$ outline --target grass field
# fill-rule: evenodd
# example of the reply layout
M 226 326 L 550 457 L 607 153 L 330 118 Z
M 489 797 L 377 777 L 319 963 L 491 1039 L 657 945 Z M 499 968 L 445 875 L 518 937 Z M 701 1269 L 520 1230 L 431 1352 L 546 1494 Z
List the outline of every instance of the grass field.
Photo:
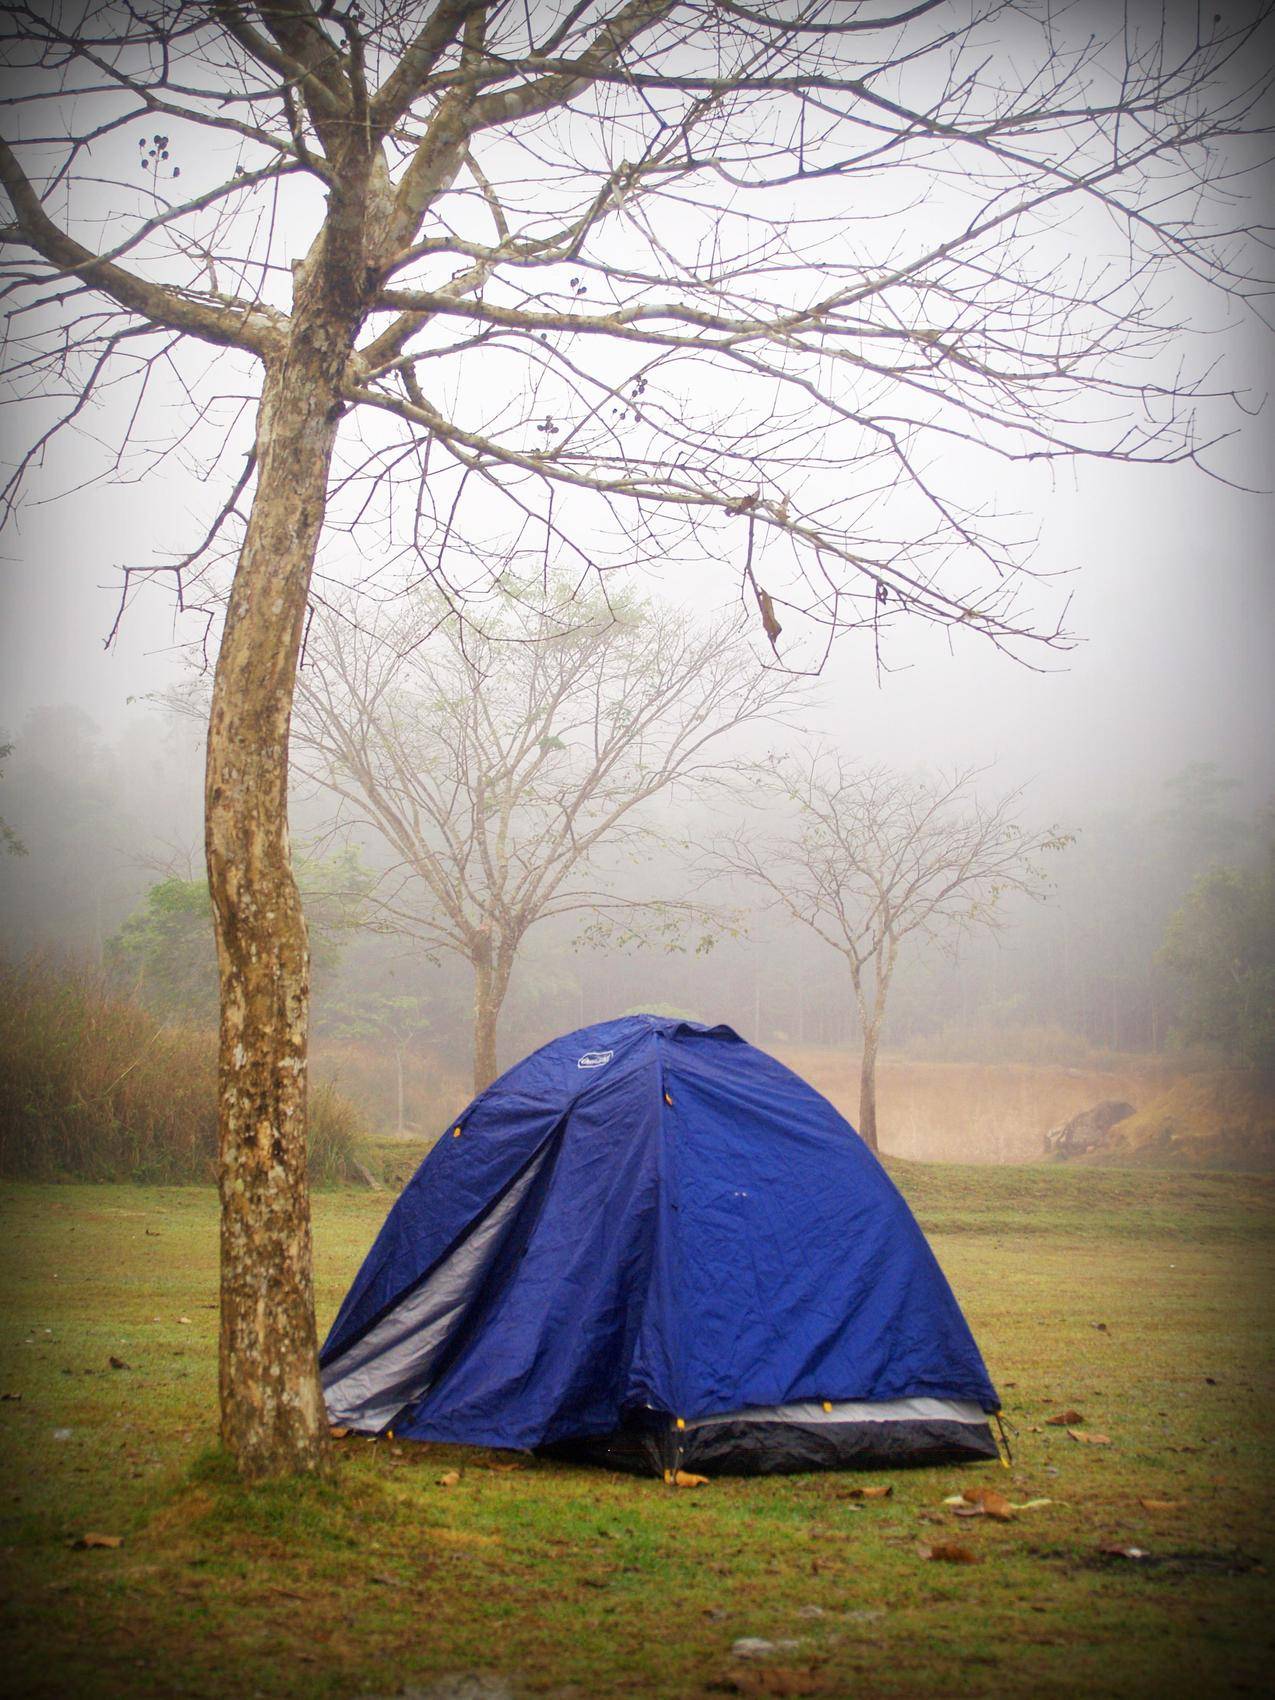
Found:
M 244 1494 L 213 1451 L 216 1323 L 215 1197 L 205 1190 L 11 1186 L 0 1190 L 4 1307 L 0 1343 L 4 1592 L 2 1688 L 24 1696 L 394 1696 L 453 1672 L 485 1672 L 519 1695 L 685 1697 L 716 1694 L 917 1697 L 1203 1696 L 1265 1692 L 1272 1660 L 1270 1237 L 1275 1184 L 1253 1177 L 896 1165 L 896 1171 L 967 1311 L 1016 1429 L 1014 1465 L 713 1482 L 698 1490 L 465 1450 L 343 1440 L 332 1479 Z M 328 1321 L 389 1200 L 342 1190 L 315 1199 L 320 1325 Z M 944 1498 L 975 1484 L 1050 1503 L 999 1521 L 957 1518 Z M 1044 1420 L 1070 1406 L 1110 1445 L 1083 1444 Z M 755 1664 L 731 1655 L 743 1635 L 796 1643 Z M 927 1561 L 919 1547 L 948 1541 L 969 1548 L 976 1563 Z M 116 1548 L 75 1548 L 87 1532 L 123 1537 Z M 864 1483 L 892 1486 L 886 1499 L 849 1498 Z M 1144 1549 L 1140 1560 L 1104 1553 L 1112 1545 Z

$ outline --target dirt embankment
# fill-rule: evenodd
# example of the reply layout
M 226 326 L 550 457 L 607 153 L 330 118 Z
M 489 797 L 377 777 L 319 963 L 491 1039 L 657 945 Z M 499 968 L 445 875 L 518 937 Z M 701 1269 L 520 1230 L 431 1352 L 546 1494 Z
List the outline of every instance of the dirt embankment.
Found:
M 1135 1109 L 1135 1113 L 1115 1124 L 1104 1147 L 1083 1159 L 1086 1163 L 1216 1170 L 1275 1170 L 1275 1076 L 1237 1069 L 1195 1073 L 1170 1081 L 1160 1093 Z
M 1115 1150 L 1103 1160 L 1180 1167 L 1268 1168 L 1275 1165 L 1275 1083 L 1234 1070 L 1186 1074 L 1162 1059 L 1135 1060 L 1108 1068 L 1035 1065 L 918 1062 L 886 1057 L 878 1065 L 878 1118 L 884 1152 L 914 1160 L 983 1163 L 1017 1163 L 1043 1160 L 1046 1132 L 1103 1099 L 1127 1099 L 1136 1113 L 1118 1126 L 1124 1155 Z M 858 1117 L 858 1057 L 812 1047 L 784 1047 L 775 1054 L 830 1099 L 853 1124 Z

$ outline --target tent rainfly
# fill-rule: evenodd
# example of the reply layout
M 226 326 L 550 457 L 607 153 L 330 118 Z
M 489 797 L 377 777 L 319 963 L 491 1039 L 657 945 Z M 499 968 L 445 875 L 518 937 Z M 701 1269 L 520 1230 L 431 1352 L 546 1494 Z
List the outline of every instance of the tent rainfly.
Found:
M 1000 1403 L 957 1302 L 906 1202 L 848 1122 L 802 1079 L 725 1027 L 638 1015 L 586 1028 L 551 1042 L 501 1076 L 440 1139 L 396 1202 L 341 1308 L 320 1356 L 331 1422 L 414 1439 L 540 1451 L 638 1471 L 679 1469 L 751 1473 L 996 1458 L 988 1419 Z

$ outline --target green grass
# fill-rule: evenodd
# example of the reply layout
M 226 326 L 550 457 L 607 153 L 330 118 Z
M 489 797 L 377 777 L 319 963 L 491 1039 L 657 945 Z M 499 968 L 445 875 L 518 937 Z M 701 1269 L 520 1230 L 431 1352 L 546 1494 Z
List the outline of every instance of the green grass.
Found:
M 243 1492 L 215 1451 L 216 1203 L 209 1190 L 10 1186 L 0 1190 L 4 1301 L 0 1354 L 0 1408 L 5 1687 L 24 1696 L 390 1696 L 445 1672 L 489 1671 L 528 1695 L 687 1697 L 729 1692 L 885 1697 L 1204 1696 L 1264 1691 L 1272 1653 L 1270 1306 L 1272 1183 L 1247 1177 L 895 1166 L 976 1331 L 1017 1431 L 1014 1465 L 892 1472 L 890 1500 L 856 1504 L 848 1475 L 714 1482 L 698 1491 L 529 1460 L 507 1472 L 492 1453 L 352 1440 L 339 1443 L 333 1479 Z M 333 1191 L 315 1199 L 320 1323 L 330 1317 L 388 1204 L 387 1195 Z M 943 1497 L 975 1483 L 1054 1502 L 1003 1524 L 954 1518 Z M 741 1635 L 799 1638 L 798 1648 L 758 1668 L 731 1659 L 730 1644 Z M 1043 1419 L 1072 1405 L 1111 1446 L 1082 1446 Z M 976 1565 L 927 1563 L 917 1546 L 954 1539 L 976 1551 Z M 89 1530 L 124 1536 L 119 1550 L 73 1550 L 69 1542 Z M 1145 1564 L 1102 1555 L 1113 1541 L 1149 1549 Z M 1139 1499 L 1182 1500 L 1180 1510 L 1148 1512 Z M 459 1486 L 436 1485 L 447 1468 L 462 1469 Z

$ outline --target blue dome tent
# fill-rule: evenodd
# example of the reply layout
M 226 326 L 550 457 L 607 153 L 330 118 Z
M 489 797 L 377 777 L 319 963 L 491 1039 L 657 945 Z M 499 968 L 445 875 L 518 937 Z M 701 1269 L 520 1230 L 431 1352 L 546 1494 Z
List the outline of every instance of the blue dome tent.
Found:
M 553 1041 L 505 1073 L 448 1129 L 397 1200 L 342 1306 L 320 1355 L 330 1420 L 363 1432 L 554 1453 L 636 1470 L 699 1469 L 743 1473 L 997 1457 L 987 1418 L 1000 1404 L 969 1329 L 924 1236 L 885 1171 L 836 1109 L 796 1075 L 724 1027 L 642 1014 L 583 1029 Z

